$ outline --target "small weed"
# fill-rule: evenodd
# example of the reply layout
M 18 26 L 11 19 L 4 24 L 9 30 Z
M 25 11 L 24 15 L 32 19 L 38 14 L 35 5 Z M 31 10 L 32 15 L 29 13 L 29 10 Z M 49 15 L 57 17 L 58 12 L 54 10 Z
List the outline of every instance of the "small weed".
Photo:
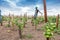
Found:
M 6 27 L 10 27 L 10 24 L 7 24 Z
M 26 37 L 30 39 L 31 38 L 32 38 L 34 37 L 30 34 L 27 34 Z

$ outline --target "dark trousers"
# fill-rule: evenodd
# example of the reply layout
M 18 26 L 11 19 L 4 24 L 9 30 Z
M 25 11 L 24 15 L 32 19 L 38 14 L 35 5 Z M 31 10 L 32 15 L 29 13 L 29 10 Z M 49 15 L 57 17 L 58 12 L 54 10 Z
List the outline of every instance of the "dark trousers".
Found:
M 37 13 L 35 13 L 34 18 L 35 20 L 37 17 Z

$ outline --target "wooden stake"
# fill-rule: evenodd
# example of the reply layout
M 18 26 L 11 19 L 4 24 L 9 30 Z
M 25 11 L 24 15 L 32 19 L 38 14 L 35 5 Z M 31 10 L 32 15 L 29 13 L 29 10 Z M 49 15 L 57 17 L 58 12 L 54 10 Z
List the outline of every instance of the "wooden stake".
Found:
M 58 16 L 56 18 L 56 26 L 58 29 L 59 19 L 59 13 Z
M 47 15 L 46 4 L 46 0 L 43 0 L 44 8 L 44 12 L 45 24 L 47 21 Z

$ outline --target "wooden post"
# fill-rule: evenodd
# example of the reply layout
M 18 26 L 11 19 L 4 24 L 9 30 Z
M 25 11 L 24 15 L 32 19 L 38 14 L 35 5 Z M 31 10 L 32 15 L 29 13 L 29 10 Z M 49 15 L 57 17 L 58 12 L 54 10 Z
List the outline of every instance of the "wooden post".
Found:
M 47 15 L 46 4 L 46 0 L 43 0 L 44 8 L 44 12 L 45 24 L 47 21 Z
M 56 18 L 56 26 L 58 29 L 59 19 L 59 13 L 58 16 Z
M 27 11 L 24 16 L 26 19 L 27 17 Z M 27 23 L 27 20 L 26 21 Z

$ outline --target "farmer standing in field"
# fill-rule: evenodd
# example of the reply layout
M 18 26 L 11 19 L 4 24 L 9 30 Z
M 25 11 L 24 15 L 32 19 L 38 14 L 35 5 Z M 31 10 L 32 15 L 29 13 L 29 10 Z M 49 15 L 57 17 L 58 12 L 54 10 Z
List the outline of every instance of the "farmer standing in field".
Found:
M 35 10 L 34 19 L 36 19 L 38 14 L 38 11 L 42 16 L 42 14 L 38 9 L 36 6 Z

